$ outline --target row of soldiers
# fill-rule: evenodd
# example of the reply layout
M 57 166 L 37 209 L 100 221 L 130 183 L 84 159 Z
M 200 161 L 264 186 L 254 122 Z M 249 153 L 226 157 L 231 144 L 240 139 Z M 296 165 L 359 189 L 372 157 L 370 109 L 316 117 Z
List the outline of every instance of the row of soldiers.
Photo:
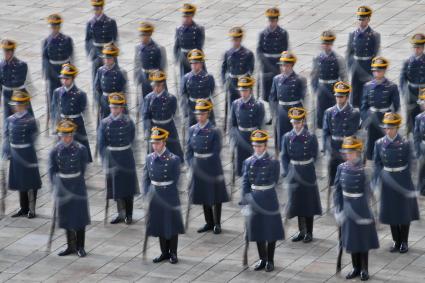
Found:
M 319 99 L 327 94 L 329 104 L 322 106 L 323 124 L 324 151 L 330 150 L 330 184 L 346 198 L 367 198 L 356 184 L 360 181 L 341 177 L 343 158 L 340 152 L 345 137 L 356 135 L 361 121 L 367 124 L 372 137 L 368 139 L 367 156 L 373 157 L 376 165 L 374 184 L 383 174 L 383 194 L 380 220 L 391 225 L 394 242 L 393 251 L 407 252 L 407 240 L 410 221 L 418 218 L 417 205 L 408 165 L 409 145 L 396 133 L 401 121 L 397 114 L 399 99 L 397 87 L 384 77 L 388 63 L 385 58 L 375 56 L 369 45 L 379 46 L 379 37 L 368 26 L 372 10 L 363 6 L 358 9 L 360 28 L 350 36 L 353 48 L 349 53 L 358 71 L 364 67 L 373 72 L 375 79 L 359 88 L 360 80 L 352 79 L 353 87 L 343 82 L 344 66 L 331 49 L 335 36 L 330 31 L 322 34 L 324 52 L 315 61 L 313 75 Z M 234 150 L 236 175 L 242 176 L 242 204 L 247 217 L 247 240 L 257 242 L 260 260 L 254 269 L 272 271 L 275 243 L 284 236 L 275 188 L 280 175 L 279 163 L 266 153 L 268 134 L 262 131 L 265 114 L 264 104 L 253 97 L 254 80 L 252 76 L 254 65 L 254 54 L 241 45 L 243 30 L 233 27 L 231 34 L 234 46 L 225 55 L 222 71 L 227 90 L 230 133 Z M 161 254 L 154 262 L 167 259 L 176 264 L 178 235 L 184 232 L 177 193 L 180 164 L 184 159 L 176 127 L 173 120 L 177 107 L 177 99 L 168 93 L 164 68 L 165 54 L 162 49 L 149 50 L 153 26 L 144 22 L 140 28 L 142 38 L 136 74 L 142 89 L 140 112 L 152 142 L 146 162 L 143 177 L 144 192 L 150 195 L 147 235 L 160 237 Z M 84 256 L 84 230 L 89 221 L 87 197 L 83 178 L 86 164 L 92 159 L 82 114 L 87 104 L 87 95 L 74 84 L 78 69 L 69 62 L 73 56 L 51 57 L 65 50 L 61 44 L 73 45 L 68 36 L 65 40 L 59 30 L 62 19 L 56 14 L 49 17 L 53 32 L 44 45 L 43 65 L 48 72 L 50 109 L 61 139 L 49 157 L 49 174 L 54 185 L 60 226 L 67 230 L 68 247 L 61 255 L 77 252 L 79 256 Z M 212 110 L 213 78 L 206 70 L 202 48 L 204 39 L 203 30 L 192 21 L 196 8 L 187 3 L 183 6 L 184 24 L 176 33 L 175 55 L 182 65 L 181 104 L 189 125 L 185 158 L 191 169 L 190 203 L 203 205 L 206 223 L 198 232 L 212 231 L 217 234 L 221 233 L 221 204 L 229 200 L 220 160 L 221 136 L 216 128 Z M 126 105 L 126 75 L 117 64 L 118 46 L 106 40 L 117 41 L 116 23 L 103 14 L 103 1 L 92 1 L 96 15 L 88 25 L 87 39 L 89 54 L 95 53 L 93 65 L 95 100 L 99 106 L 98 148 L 105 165 L 107 198 L 117 200 L 118 215 L 111 223 L 132 223 L 133 198 L 138 192 L 136 168 L 131 145 L 135 137 L 135 125 L 129 117 Z M 322 213 L 315 175 L 314 161 L 317 157 L 317 138 L 307 130 L 302 102 L 306 88 L 305 80 L 292 70 L 297 59 L 292 52 L 284 51 L 258 52 L 278 73 L 262 71 L 261 86 L 270 88 L 267 99 L 276 118 L 277 149 L 282 153 L 283 176 L 290 180 L 288 218 L 298 217 L 299 231 L 293 241 L 312 242 L 313 217 Z M 1 76 L 6 118 L 4 130 L 5 155 L 10 158 L 9 188 L 20 191 L 21 209 L 14 216 L 35 217 L 36 192 L 41 186 L 34 143 L 37 128 L 29 102 L 30 98 L 26 88 L 28 70 L 25 64 L 12 55 L 16 45 L 11 39 L 1 42 L 5 53 Z M 425 37 L 420 34 L 412 38 L 417 54 L 408 61 L 405 73 L 410 93 L 419 92 L 421 79 L 413 76 L 421 73 Z M 266 12 L 271 25 L 259 38 L 266 48 L 280 48 L 282 37 L 288 42 L 286 32 L 277 25 L 279 10 L 272 8 Z M 351 232 L 341 231 L 348 251 L 353 253 L 353 276 L 367 277 L 367 258 L 363 251 L 377 247 L 373 242 L 368 249 L 361 244 L 352 248 Z M 415 143 L 418 154 L 422 155 L 424 130 L 421 113 L 415 124 Z M 360 113 L 355 107 L 356 89 L 361 89 L 363 102 Z M 358 155 L 361 147 L 355 138 L 350 138 L 355 147 L 347 145 L 345 149 L 355 149 Z M 390 129 L 384 138 L 378 127 L 382 121 Z M 158 60 L 160 68 L 149 68 L 147 58 Z M 23 169 L 31 178 L 18 178 Z M 202 45 L 188 48 L 187 41 Z M 343 211 L 340 197 L 336 207 Z M 336 70 L 337 76 L 323 74 Z M 52 84 L 53 77 L 59 85 Z M 421 94 L 419 102 L 425 101 Z

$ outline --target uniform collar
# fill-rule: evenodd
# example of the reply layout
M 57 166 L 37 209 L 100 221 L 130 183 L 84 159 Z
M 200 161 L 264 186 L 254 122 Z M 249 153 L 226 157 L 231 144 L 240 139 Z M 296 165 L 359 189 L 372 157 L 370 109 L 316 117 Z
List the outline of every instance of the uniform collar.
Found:
M 293 69 L 289 74 L 281 73 L 282 77 L 285 79 L 286 79 L 294 75 L 295 73 Z
M 192 75 L 203 75 L 205 71 L 206 70 L 202 69 L 197 73 L 195 73 L 195 72 L 191 70 Z
M 305 129 L 306 128 L 302 128 L 298 133 L 295 129 L 292 130 L 295 135 L 298 136 L 299 136 L 304 133 Z
M 15 115 L 15 117 L 20 118 L 24 117 L 28 112 L 29 111 L 25 110 L 21 112 L 17 112 L 13 115 Z
M 197 124 L 200 129 L 202 129 L 206 128 L 209 124 L 209 120 L 208 119 L 206 123 L 202 125 L 198 123 L 199 124 Z
M 334 53 L 334 51 L 332 50 L 328 53 L 324 51 L 321 51 L 321 55 L 325 57 L 329 57 L 333 55 Z
M 268 156 L 268 153 L 266 149 L 261 155 L 257 155 L 255 152 L 253 155 L 256 159 L 260 159 L 265 158 Z
M 156 152 L 154 152 L 155 157 L 157 158 L 162 156 L 167 150 L 167 149 L 165 146 L 162 151 L 158 153 Z
M 341 109 L 337 103 L 336 105 L 336 109 L 339 111 L 337 112 L 341 112 L 348 108 L 349 104 L 348 100 L 345 105 L 344 105 Z
M 103 12 L 102 14 L 98 16 L 94 16 L 94 20 L 97 21 L 98 21 L 102 20 L 105 16 L 105 15 Z
M 62 140 L 58 143 L 67 148 L 68 147 L 72 145 L 74 141 L 73 139 L 70 143 L 64 143 Z
M 110 66 L 105 65 L 105 69 L 107 70 L 111 70 L 115 68 L 117 65 L 117 63 L 115 62 Z
M 112 112 L 110 115 L 111 119 L 115 121 L 121 119 L 123 117 L 123 113 L 120 113 L 120 114 L 116 116 L 112 115 Z
M 395 141 L 399 138 L 399 135 L 398 132 L 394 138 L 391 138 L 387 135 L 385 136 L 388 141 L 390 142 L 394 142 Z
M 387 78 L 385 76 L 383 79 L 379 81 L 375 79 L 373 79 L 373 84 L 376 85 L 382 85 L 386 83 L 387 82 Z
M 366 28 L 360 28 L 359 26 L 358 31 L 362 33 L 363 33 L 369 30 L 370 28 L 369 24 Z
M 247 98 L 245 99 L 241 97 L 241 101 L 244 103 L 248 103 L 253 97 L 252 94 Z
M 68 92 L 74 87 L 74 83 L 72 83 L 72 84 L 69 88 L 65 86 L 64 87 L 65 91 Z
M 160 97 L 164 95 L 166 92 L 165 88 L 164 90 L 163 90 L 159 93 L 155 93 L 154 91 L 154 93 L 156 97 Z

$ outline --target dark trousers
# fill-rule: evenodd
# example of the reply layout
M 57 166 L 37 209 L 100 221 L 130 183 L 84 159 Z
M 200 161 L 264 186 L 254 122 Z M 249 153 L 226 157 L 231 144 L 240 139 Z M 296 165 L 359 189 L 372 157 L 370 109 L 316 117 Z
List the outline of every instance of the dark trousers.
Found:
M 301 232 L 303 234 L 308 234 L 312 235 L 313 230 L 313 226 L 314 218 L 313 216 L 309 217 L 298 217 L 298 224 L 299 232 Z
M 31 212 L 35 213 L 36 200 L 37 196 L 37 190 L 30 190 L 26 192 L 19 192 L 20 209 L 25 213 Z
M 178 234 L 177 234 L 168 239 L 161 237 L 159 237 L 159 240 L 161 252 L 163 255 L 167 255 L 172 254 L 177 255 L 178 238 Z
M 132 217 L 133 213 L 133 206 L 134 198 L 132 197 L 127 197 L 129 198 L 119 199 L 116 200 L 117 204 L 117 209 L 118 213 L 121 218 L 128 217 Z
M 352 262 L 353 269 L 360 271 L 360 270 L 364 271 L 368 271 L 368 252 L 363 252 L 365 253 L 353 253 L 351 254 Z
M 204 215 L 206 223 L 209 227 L 213 227 L 215 225 L 220 225 L 221 221 L 221 214 L 222 204 L 220 203 L 221 204 L 216 204 L 211 206 L 207 205 L 203 205 Z
M 423 160 L 422 159 L 419 163 L 419 167 L 418 182 L 418 190 L 420 191 L 421 195 L 425 195 L 425 161 Z
M 408 243 L 408 238 L 409 234 L 410 224 L 408 225 L 390 225 L 391 232 L 394 243 L 395 241 L 396 246 L 400 246 L 401 243 Z
M 69 248 L 75 250 L 82 249 L 80 248 L 84 249 L 85 245 L 85 228 L 84 228 L 80 230 L 66 230 L 67 243 L 68 247 Z
M 276 243 L 276 241 L 269 242 L 263 241 L 257 241 L 257 247 L 260 260 L 272 262 L 274 261 L 274 255 Z

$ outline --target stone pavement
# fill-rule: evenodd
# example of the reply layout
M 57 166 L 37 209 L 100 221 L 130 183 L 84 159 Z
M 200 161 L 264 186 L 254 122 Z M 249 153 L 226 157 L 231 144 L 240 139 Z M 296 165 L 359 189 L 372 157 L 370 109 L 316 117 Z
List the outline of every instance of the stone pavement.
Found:
M 223 206 L 223 233 L 217 236 L 210 233 L 199 235 L 195 230 L 204 222 L 200 207 L 192 207 L 189 231 L 179 239 L 179 265 L 153 264 L 150 260 L 158 254 L 159 249 L 156 238 L 148 242 L 147 259 L 143 258 L 141 251 L 144 232 L 144 214 L 142 198 L 138 198 L 135 204 L 135 225 L 103 225 L 105 199 L 104 180 L 99 162 L 89 166 L 87 176 L 92 224 L 88 227 L 86 245 L 88 256 L 81 260 L 75 256 L 57 257 L 56 253 L 64 247 L 65 239 L 62 231 L 56 231 L 50 255 L 45 251 L 49 231 L 52 208 L 50 185 L 46 177 L 47 155 L 56 139 L 45 131 L 46 106 L 41 77 L 40 46 L 48 31 L 45 19 L 50 13 L 60 12 L 65 18 L 63 32 L 73 37 L 76 47 L 76 59 L 80 72 L 76 83 L 91 96 L 90 75 L 90 64 L 84 53 L 84 34 L 86 21 L 91 17 L 89 0 L 55 1 L 0 0 L 0 38 L 9 37 L 18 41 L 17 56 L 29 63 L 32 79 L 39 92 L 33 94 L 33 105 L 42 130 L 37 145 L 43 182 L 37 205 L 38 217 L 32 220 L 6 217 L 0 221 L 0 280 L 14 282 L 127 282 L 131 281 L 146 282 L 190 281 L 207 282 L 325 282 L 341 282 L 351 267 L 349 256 L 344 254 L 342 275 L 335 275 L 337 244 L 336 227 L 332 216 L 328 213 L 316 218 L 313 243 L 306 245 L 284 241 L 278 243 L 275 259 L 276 269 L 273 273 L 255 272 L 241 265 L 243 246 L 243 219 L 238 206 L 239 190 L 234 192 L 233 201 Z M 411 53 L 408 38 L 415 32 L 425 32 L 425 1 L 397 0 L 360 1 L 354 0 L 249 0 L 241 1 L 219 0 L 193 0 L 199 7 L 196 20 L 207 28 L 205 48 L 208 70 L 214 74 L 219 85 L 216 98 L 216 109 L 224 109 L 224 96 L 219 78 L 219 67 L 222 56 L 229 43 L 226 35 L 229 28 L 235 25 L 242 25 L 246 31 L 245 45 L 255 51 L 257 35 L 266 23 L 264 12 L 266 8 L 278 5 L 282 10 L 281 25 L 289 31 L 291 48 L 299 58 L 295 70 L 308 77 L 313 55 L 319 51 L 319 36 L 321 31 L 330 28 L 337 32 L 336 50 L 344 55 L 348 34 L 356 24 L 355 11 L 359 5 L 368 4 L 374 9 L 371 25 L 382 35 L 382 54 L 390 60 L 389 78 L 397 81 L 402 61 Z M 106 13 L 117 20 L 119 28 L 120 63 L 132 79 L 134 47 L 138 40 L 137 24 L 141 20 L 150 20 L 157 26 L 153 37 L 167 49 L 169 61 L 169 80 L 171 91 L 175 93 L 175 80 L 172 53 L 174 30 L 180 21 L 180 14 L 177 10 L 183 1 L 161 0 L 107 0 Z M 420 221 L 412 224 L 409 253 L 404 255 L 388 253 L 391 237 L 388 226 L 380 225 L 379 236 L 382 248 L 371 253 L 370 264 L 371 282 L 425 282 L 425 225 Z M 326 181 L 325 158 L 320 159 L 317 167 L 323 207 L 326 208 Z M 90 106 L 87 123 L 92 149 L 94 149 L 95 133 L 94 112 Z M 229 148 L 226 140 L 223 156 L 226 178 L 229 183 L 231 170 Z M 6 212 L 9 215 L 18 208 L 17 193 L 8 193 Z M 146 146 L 139 137 L 136 152 L 140 175 Z M 296 220 L 290 220 L 285 227 L 288 238 L 296 232 Z M 250 245 L 249 264 L 253 264 L 257 258 L 256 245 Z M 181 197 L 185 211 L 187 197 L 184 176 Z M 282 205 L 286 200 L 286 186 L 282 185 L 279 194 Z M 223 111 L 216 111 L 219 125 L 223 124 Z M 420 198 L 421 216 L 425 214 L 425 200 Z M 131 94 L 133 111 L 135 90 L 131 80 Z M 312 99 L 308 96 L 307 104 L 312 110 Z

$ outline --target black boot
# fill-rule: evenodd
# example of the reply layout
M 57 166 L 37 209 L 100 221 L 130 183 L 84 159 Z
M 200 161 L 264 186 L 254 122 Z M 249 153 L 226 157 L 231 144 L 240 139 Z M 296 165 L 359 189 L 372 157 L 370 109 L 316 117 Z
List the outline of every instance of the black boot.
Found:
M 353 270 L 349 273 L 347 274 L 346 279 L 352 279 L 358 277 L 360 274 L 360 254 L 358 253 L 353 253 L 351 254 L 352 260 Z
M 213 209 L 214 215 L 214 226 L 213 230 L 214 234 L 220 234 L 222 230 L 221 229 L 221 215 L 222 205 L 221 203 L 219 204 L 215 204 L 214 207 L 214 211 Z
M 116 201 L 117 205 L 117 213 L 118 213 L 117 217 L 110 222 L 110 224 L 117 224 L 123 222 L 124 222 L 125 216 L 125 201 L 121 199 L 117 199 Z
M 361 253 L 361 268 L 360 277 L 361 281 L 367 281 L 369 279 L 368 268 L 368 252 L 364 253 Z
M 266 264 L 265 269 L 266 272 L 270 272 L 274 270 L 274 255 L 276 243 L 275 241 L 271 242 L 268 242 L 267 247 L 267 260 Z
M 409 233 L 410 225 L 400 225 L 400 250 L 399 248 L 400 253 L 407 253 L 408 251 L 408 237 Z
M 170 259 L 169 258 L 169 252 L 167 248 L 167 241 L 165 238 L 159 237 L 159 242 L 161 251 L 161 255 L 153 259 L 153 263 L 158 263 L 164 260 Z
M 125 199 L 125 223 L 128 225 L 132 224 L 133 206 L 133 201 L 134 203 L 133 197 L 132 197 Z
M 84 257 L 86 256 L 86 252 L 84 246 L 85 248 L 85 229 L 83 229 L 76 232 L 76 239 L 77 253 L 78 257 Z
M 36 217 L 35 209 L 36 207 L 37 191 L 37 190 L 29 190 L 28 192 L 29 210 L 27 216 L 30 220 L 31 219 Z
M 29 211 L 29 204 L 28 193 L 26 192 L 19 192 L 19 195 L 20 209 L 14 214 L 10 216 L 13 218 L 24 216 L 27 216 Z
M 178 239 L 178 235 L 174 235 L 169 241 L 168 239 L 169 251 L 170 256 L 169 260 L 171 264 L 175 264 L 178 262 L 177 253 Z
M 305 218 L 303 217 L 298 217 L 298 222 L 299 232 L 292 238 L 292 242 L 298 242 L 303 240 L 305 236 L 306 229 L 305 224 Z
M 212 207 L 207 205 L 203 205 L 204 215 L 206 222 L 206 223 L 204 226 L 197 230 L 198 233 L 202 233 L 213 230 L 214 226 L 213 212 Z
M 304 243 L 308 243 L 312 241 L 313 239 L 313 234 L 312 236 L 313 229 L 313 225 L 314 217 L 305 217 L 305 220 L 306 232 L 305 236 L 303 240 Z
M 390 225 L 391 232 L 393 240 L 393 244 L 391 248 L 390 249 L 390 253 L 399 252 L 401 243 L 400 234 L 400 230 L 399 225 Z
M 266 243 L 266 242 L 261 241 L 263 242 L 255 242 L 257 243 L 257 247 L 260 260 L 258 261 L 254 267 L 254 270 L 257 271 L 264 269 L 266 265 L 267 256 Z
M 76 236 L 75 231 L 71 230 L 66 230 L 67 246 L 67 248 L 63 251 L 58 254 L 58 256 L 66 256 L 72 254 L 76 252 Z

